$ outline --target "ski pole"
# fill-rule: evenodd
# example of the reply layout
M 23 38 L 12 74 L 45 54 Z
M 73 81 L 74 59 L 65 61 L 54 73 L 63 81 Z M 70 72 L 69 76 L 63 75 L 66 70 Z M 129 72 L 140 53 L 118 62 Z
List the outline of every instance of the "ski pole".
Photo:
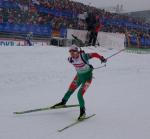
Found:
M 119 51 L 106 58 L 107 60 L 112 57 L 120 53 L 125 50 L 125 49 L 126 48 L 122 49 Z M 95 69 L 99 69 L 105 67 L 106 67 L 106 63 L 105 65 L 99 67 L 93 68 Z
M 78 40 L 77 44 L 78 42 L 79 46 L 77 45 L 79 47 L 83 47 L 87 44 L 83 43 L 83 41 L 81 40 L 77 38 L 79 37 L 76 37 L 76 36 L 72 34 L 72 36 L 77 42 Z
M 125 50 L 127 49 L 124 49 L 126 48 L 122 49 L 119 51 L 106 58 L 107 60 L 116 55 L 120 53 Z
M 95 69 L 100 69 L 107 66 L 106 65 L 106 64 L 103 65 L 98 67 L 92 68 Z

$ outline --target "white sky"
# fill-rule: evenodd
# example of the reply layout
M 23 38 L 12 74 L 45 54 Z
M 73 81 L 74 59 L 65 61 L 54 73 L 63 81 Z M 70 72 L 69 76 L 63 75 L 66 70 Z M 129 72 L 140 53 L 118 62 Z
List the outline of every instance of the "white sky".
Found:
M 150 10 L 150 0 L 72 0 L 74 1 L 78 1 L 88 5 L 90 2 L 92 6 L 101 7 L 105 7 L 116 6 L 117 4 L 121 4 L 119 5 L 123 4 L 125 10 L 127 11 L 131 11 L 144 10 Z

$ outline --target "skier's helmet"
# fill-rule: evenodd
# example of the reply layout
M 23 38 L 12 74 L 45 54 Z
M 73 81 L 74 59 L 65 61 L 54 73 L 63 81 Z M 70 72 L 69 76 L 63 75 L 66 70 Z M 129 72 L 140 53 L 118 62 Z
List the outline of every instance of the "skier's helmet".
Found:
M 74 44 L 70 46 L 69 51 L 69 52 L 74 51 L 78 52 L 79 51 L 78 47 Z

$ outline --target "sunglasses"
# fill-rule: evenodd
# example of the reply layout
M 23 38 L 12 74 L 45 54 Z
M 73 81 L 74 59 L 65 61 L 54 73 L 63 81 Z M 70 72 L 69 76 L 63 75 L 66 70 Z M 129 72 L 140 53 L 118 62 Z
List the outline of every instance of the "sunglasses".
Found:
M 71 50 L 68 52 L 72 53 L 79 52 L 76 50 Z

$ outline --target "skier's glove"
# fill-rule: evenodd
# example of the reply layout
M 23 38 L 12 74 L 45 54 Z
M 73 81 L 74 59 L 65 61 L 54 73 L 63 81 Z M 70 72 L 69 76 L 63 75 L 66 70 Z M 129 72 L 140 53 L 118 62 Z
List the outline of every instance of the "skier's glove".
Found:
M 100 58 L 101 62 L 102 63 L 106 63 L 107 62 L 107 58 L 106 60 L 103 56 Z

